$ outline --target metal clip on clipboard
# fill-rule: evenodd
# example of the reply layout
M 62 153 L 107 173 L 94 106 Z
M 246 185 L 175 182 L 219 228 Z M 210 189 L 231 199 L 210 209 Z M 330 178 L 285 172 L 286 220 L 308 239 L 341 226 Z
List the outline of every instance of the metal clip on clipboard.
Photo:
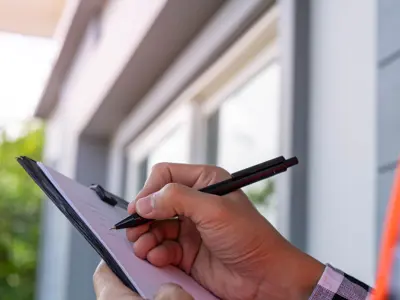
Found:
M 125 200 L 105 190 L 101 185 L 93 184 L 89 186 L 89 188 L 96 192 L 96 193 L 101 200 L 106 203 L 112 206 L 116 206 L 122 208 L 126 210 L 128 206 L 129 203 Z

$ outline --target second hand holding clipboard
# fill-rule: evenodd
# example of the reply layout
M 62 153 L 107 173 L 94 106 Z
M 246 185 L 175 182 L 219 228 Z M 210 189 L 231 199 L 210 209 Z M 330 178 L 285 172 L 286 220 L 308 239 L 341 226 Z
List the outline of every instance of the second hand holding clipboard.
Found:
M 298 164 L 298 160 L 295 156 L 287 160 L 282 156 L 276 158 L 254 166 L 245 169 L 232 174 L 231 178 L 227 180 L 208 186 L 199 190 L 201 192 L 221 196 L 228 194 L 243 187 L 283 172 L 288 168 Z M 154 221 L 141 217 L 139 214 L 135 213 L 115 224 L 110 230 L 116 230 L 136 227 Z

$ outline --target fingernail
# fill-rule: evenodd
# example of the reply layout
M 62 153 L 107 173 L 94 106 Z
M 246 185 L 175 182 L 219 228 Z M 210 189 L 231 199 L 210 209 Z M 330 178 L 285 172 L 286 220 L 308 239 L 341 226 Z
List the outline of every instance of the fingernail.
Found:
M 172 283 L 168 283 L 161 286 L 158 291 L 155 297 L 155 300 L 166 300 L 179 299 L 177 298 L 184 300 L 193 300 L 194 298 L 190 295 L 178 285 Z
M 139 214 L 144 215 L 148 214 L 153 210 L 154 206 L 154 194 L 153 194 L 144 198 L 138 199 L 136 205 L 136 209 Z

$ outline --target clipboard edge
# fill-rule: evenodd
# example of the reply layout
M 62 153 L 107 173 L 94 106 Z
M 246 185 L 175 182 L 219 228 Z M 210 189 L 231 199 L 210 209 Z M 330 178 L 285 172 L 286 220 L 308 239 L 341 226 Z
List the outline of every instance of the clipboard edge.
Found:
M 89 228 L 82 220 L 47 177 L 38 165 L 36 161 L 25 156 L 17 157 L 17 161 L 44 193 L 62 213 L 68 220 L 72 224 L 91 246 L 96 252 L 106 263 L 117 277 L 121 280 L 124 285 L 131 289 L 133 292 L 138 293 L 134 286 L 113 257 L 102 244 L 95 235 L 91 232 Z

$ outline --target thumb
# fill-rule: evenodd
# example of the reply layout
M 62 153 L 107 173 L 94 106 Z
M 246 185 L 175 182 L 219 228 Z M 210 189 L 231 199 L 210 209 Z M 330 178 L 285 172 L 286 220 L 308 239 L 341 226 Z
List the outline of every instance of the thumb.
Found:
M 109 268 L 104 261 L 101 261 L 96 270 L 93 276 L 93 280 L 95 293 L 98 300 L 109 300 L 113 299 L 124 300 L 143 300 L 142 298 L 133 292 L 123 284 L 113 272 Z
M 136 211 L 143 217 L 151 219 L 162 219 L 171 218 L 177 215 L 182 215 L 189 218 L 197 224 L 205 220 L 204 219 L 212 220 L 216 217 L 221 217 L 221 213 L 225 211 L 224 206 L 226 206 L 226 199 L 219 196 L 203 193 L 189 187 L 175 183 L 170 183 L 166 185 L 159 191 L 149 195 L 136 201 Z
M 194 300 L 194 298 L 190 295 L 178 285 L 170 283 L 161 286 L 155 297 L 155 300 Z

